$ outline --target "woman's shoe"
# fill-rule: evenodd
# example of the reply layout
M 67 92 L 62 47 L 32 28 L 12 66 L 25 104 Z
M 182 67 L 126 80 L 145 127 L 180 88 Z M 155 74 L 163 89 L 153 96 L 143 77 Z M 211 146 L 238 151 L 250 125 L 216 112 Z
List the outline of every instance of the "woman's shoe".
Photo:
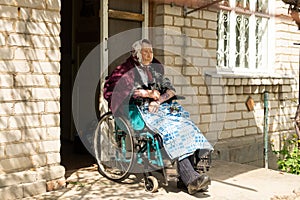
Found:
M 193 194 L 197 193 L 197 192 L 202 190 L 207 189 L 208 185 L 212 184 L 211 183 L 211 181 L 210 177 L 205 174 L 201 174 L 199 178 L 198 178 L 192 182 L 187 186 L 188 192 L 189 194 Z

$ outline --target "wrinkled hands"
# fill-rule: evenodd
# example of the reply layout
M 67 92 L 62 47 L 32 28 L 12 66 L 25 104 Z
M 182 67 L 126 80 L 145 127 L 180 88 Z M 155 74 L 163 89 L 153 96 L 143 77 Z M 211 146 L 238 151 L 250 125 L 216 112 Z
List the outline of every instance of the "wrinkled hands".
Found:
M 150 98 L 155 99 L 153 100 L 158 100 L 160 96 L 160 92 L 157 90 L 151 90 L 137 89 L 136 91 L 135 89 L 133 96 L 135 97 Z
M 134 97 L 151 98 L 155 100 L 153 101 L 151 101 L 149 105 L 149 112 L 154 113 L 158 111 L 160 104 L 161 103 L 157 100 L 160 98 L 160 92 L 157 90 L 150 90 L 138 89 L 136 90 L 135 90 L 133 95 Z

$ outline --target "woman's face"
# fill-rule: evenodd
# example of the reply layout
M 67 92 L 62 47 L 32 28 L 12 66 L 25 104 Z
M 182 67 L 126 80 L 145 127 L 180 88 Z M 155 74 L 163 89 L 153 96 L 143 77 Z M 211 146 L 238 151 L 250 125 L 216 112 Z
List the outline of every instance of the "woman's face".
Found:
M 148 65 L 152 62 L 153 58 L 153 50 L 151 45 L 146 43 L 144 43 L 143 42 L 141 51 L 142 59 L 142 64 L 144 65 Z

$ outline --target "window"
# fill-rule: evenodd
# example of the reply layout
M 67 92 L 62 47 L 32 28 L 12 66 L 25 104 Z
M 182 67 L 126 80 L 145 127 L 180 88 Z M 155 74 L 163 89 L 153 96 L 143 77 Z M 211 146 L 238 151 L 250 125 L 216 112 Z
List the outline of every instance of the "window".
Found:
M 222 2 L 221 8 L 219 12 L 218 23 L 218 49 L 217 53 L 218 69 L 224 72 L 262 72 L 268 70 L 268 64 L 270 51 L 268 51 L 270 43 L 269 33 L 270 29 L 270 10 L 271 0 L 228 0 Z

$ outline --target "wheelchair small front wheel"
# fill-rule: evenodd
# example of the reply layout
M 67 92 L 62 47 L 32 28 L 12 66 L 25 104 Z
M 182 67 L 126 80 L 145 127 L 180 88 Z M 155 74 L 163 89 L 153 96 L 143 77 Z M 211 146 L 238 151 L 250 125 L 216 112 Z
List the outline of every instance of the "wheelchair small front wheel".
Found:
M 134 143 L 132 134 L 134 133 L 125 119 L 119 118 L 115 119 L 111 112 L 108 112 L 101 117 L 98 123 L 97 128 L 95 132 L 94 139 L 94 143 L 95 157 L 97 161 L 98 166 L 98 170 L 101 175 L 113 181 L 120 182 L 127 178 L 130 174 L 132 167 L 135 162 Z
M 156 177 L 152 176 L 148 176 L 145 181 L 145 185 L 144 186 L 146 191 L 149 192 L 153 193 L 158 191 L 159 184 L 158 183 L 158 179 L 157 181 Z

